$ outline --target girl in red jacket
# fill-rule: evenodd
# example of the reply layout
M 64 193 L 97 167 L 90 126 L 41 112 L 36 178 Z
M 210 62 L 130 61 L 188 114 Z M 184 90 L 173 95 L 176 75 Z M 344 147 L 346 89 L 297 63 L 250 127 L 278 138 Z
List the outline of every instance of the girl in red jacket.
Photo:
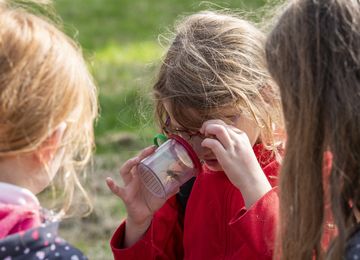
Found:
M 276 139 L 275 131 L 281 129 L 281 115 L 277 88 L 266 70 L 264 51 L 264 35 L 250 23 L 234 16 L 208 12 L 202 12 L 186 18 L 177 25 L 176 34 L 163 61 L 157 80 L 153 88 L 156 102 L 156 115 L 159 125 L 167 134 L 174 133 L 181 136 L 190 143 L 203 163 L 203 169 L 196 177 L 181 187 L 177 195 L 163 200 L 150 195 L 142 187 L 137 170 L 138 163 L 154 151 L 154 147 L 149 147 L 123 165 L 120 172 L 125 187 L 118 186 L 111 178 L 107 179 L 108 187 L 125 202 L 128 215 L 112 237 L 111 245 L 115 259 L 271 259 L 274 246 L 274 233 L 278 208 L 278 199 L 274 188 L 278 167 L 279 143 Z

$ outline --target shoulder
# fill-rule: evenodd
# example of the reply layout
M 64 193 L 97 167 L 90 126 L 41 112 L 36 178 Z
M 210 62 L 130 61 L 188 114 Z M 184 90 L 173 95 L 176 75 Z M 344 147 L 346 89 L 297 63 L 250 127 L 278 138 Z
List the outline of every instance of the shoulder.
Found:
M 64 241 L 64 245 L 63 246 L 59 246 L 54 250 L 52 250 L 51 246 L 48 246 L 43 249 L 47 252 L 47 254 L 45 258 L 50 259 L 60 259 L 79 260 L 86 260 L 88 259 L 80 250 L 76 248 Z
M 77 249 L 72 246 L 63 239 L 59 237 L 57 233 L 58 227 L 58 222 L 51 222 L 53 223 L 42 224 L 41 226 L 30 229 L 25 232 L 17 233 L 7 237 L 0 241 L 0 246 L 1 250 L 0 255 L 0 259 L 7 259 L 28 260 L 37 259 L 35 260 L 44 259 L 55 259 L 60 260 L 64 259 L 75 260 L 82 260 L 87 259 L 80 250 Z
M 23 259 L 46 259 L 53 260 L 51 259 L 62 260 L 87 260 L 88 258 L 78 249 L 69 244 L 65 241 L 60 238 L 57 239 L 63 241 L 58 243 L 57 244 L 53 243 L 49 245 L 44 245 L 43 247 L 37 248 L 34 250 L 30 251 L 29 256 L 28 254 L 25 258 L 25 255 Z

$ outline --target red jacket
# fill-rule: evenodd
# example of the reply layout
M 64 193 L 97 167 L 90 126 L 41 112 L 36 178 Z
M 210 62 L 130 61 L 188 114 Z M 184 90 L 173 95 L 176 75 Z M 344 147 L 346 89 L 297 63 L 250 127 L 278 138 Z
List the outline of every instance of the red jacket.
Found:
M 142 238 L 136 244 L 129 248 L 122 248 L 126 222 L 122 223 L 113 236 L 110 243 L 115 259 L 223 259 L 271 259 L 274 247 L 275 231 L 278 214 L 278 196 L 275 188 L 266 194 L 247 210 L 244 206 L 243 198 L 240 192 L 229 180 L 224 172 L 212 172 L 205 167 L 203 172 L 197 176 L 187 204 L 185 216 L 182 212 L 175 196 L 169 199 L 163 207 L 155 214 L 151 225 Z M 255 145 L 254 151 L 266 175 L 272 186 L 276 184 L 276 178 L 279 166 L 269 151 L 265 151 L 261 145 Z

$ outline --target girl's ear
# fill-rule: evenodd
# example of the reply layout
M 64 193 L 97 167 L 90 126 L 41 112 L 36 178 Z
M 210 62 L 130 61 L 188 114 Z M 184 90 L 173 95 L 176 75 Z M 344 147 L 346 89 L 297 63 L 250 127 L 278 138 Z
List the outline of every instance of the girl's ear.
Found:
M 57 126 L 57 127 L 43 142 L 36 150 L 34 154 L 35 158 L 34 159 L 44 164 L 46 164 L 50 161 L 51 161 L 61 145 L 62 139 L 63 141 L 63 136 L 66 129 L 67 125 L 64 121 Z

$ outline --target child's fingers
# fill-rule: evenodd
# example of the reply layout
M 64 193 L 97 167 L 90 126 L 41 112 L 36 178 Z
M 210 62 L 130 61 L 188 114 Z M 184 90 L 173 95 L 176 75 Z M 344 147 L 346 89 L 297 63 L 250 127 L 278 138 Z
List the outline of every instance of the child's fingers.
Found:
M 132 158 L 125 162 L 121 168 L 120 169 L 120 174 L 122 178 L 125 185 L 126 185 L 132 180 L 133 176 L 131 173 L 131 170 L 136 166 L 137 166 L 140 161 L 148 156 L 154 152 L 156 148 L 155 146 L 151 146 L 142 150 L 137 157 Z
M 117 195 L 119 197 L 123 200 L 125 193 L 124 195 L 124 191 L 123 188 L 122 188 L 116 184 L 112 178 L 108 177 L 107 176 L 106 181 L 107 185 L 113 194 Z
M 148 147 L 144 149 L 139 153 L 138 157 L 140 161 L 145 158 L 152 154 L 156 149 L 157 147 L 153 145 L 153 146 Z
M 247 138 L 247 134 L 241 130 L 237 128 L 233 127 L 229 127 L 228 129 L 228 133 L 230 137 L 233 140 L 239 139 L 239 137 L 242 138 Z
M 249 140 L 248 135 L 244 132 L 238 129 L 232 129 L 228 132 L 230 137 L 234 142 L 234 146 L 238 146 L 242 148 L 247 147 L 252 151 L 253 150 Z
M 221 161 L 226 157 L 226 151 L 222 144 L 217 140 L 215 139 L 205 138 L 201 144 L 204 147 L 206 147 L 210 149 L 215 155 L 218 160 Z
M 140 178 L 138 174 L 139 173 L 135 171 L 132 176 L 131 184 L 130 182 L 129 185 L 126 186 L 127 196 L 125 197 L 130 198 L 134 198 L 138 194 L 141 183 Z
M 212 135 L 216 136 L 216 137 L 225 148 L 229 148 L 232 144 L 232 141 L 227 129 L 226 126 L 217 124 L 207 124 L 204 129 L 204 133 L 207 135 Z
M 120 174 L 123 181 L 126 186 L 130 181 L 131 181 L 132 177 L 131 171 L 133 167 L 137 165 L 140 161 L 138 157 L 133 157 L 135 158 L 130 159 L 124 163 L 122 167 L 120 169 Z
M 130 204 L 136 194 L 137 190 L 136 187 L 135 189 L 133 184 L 132 186 L 134 187 L 126 188 L 121 187 L 114 182 L 112 178 L 108 177 L 106 179 L 106 182 L 109 188 L 112 192 L 114 194 L 120 198 L 124 203 L 126 205 Z
M 225 122 L 219 119 L 213 119 L 205 121 L 199 131 L 203 134 L 205 134 L 205 128 L 209 125 L 213 124 L 224 125 L 225 127 L 226 123 Z

